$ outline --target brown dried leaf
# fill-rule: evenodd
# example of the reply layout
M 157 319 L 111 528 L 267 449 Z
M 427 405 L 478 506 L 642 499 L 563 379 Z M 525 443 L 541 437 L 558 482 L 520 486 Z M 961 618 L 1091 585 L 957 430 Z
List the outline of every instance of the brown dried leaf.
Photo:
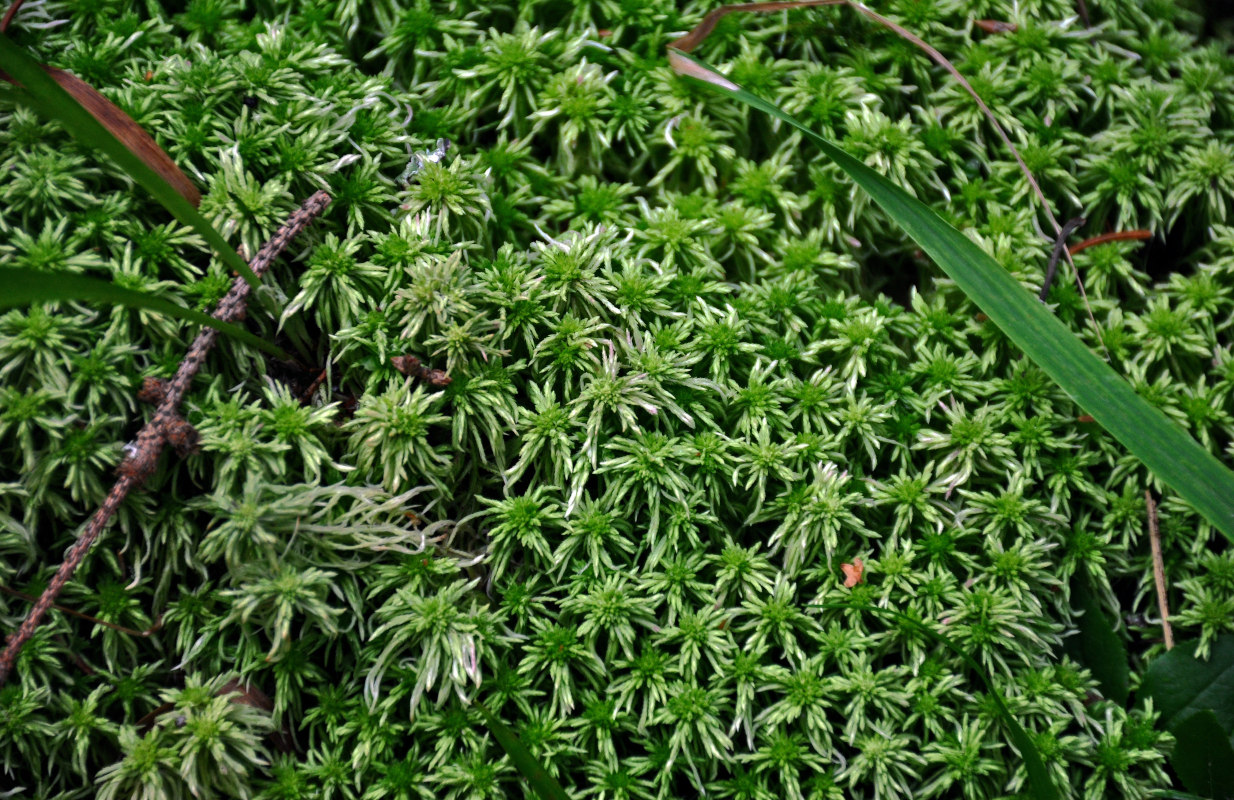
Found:
M 44 70 L 128 148 L 195 207 L 200 203 L 201 195 L 189 179 L 147 132 L 122 110 L 88 84 L 70 73 L 56 68 L 44 66 Z
M 144 162 L 179 194 L 195 207 L 200 204 L 201 196 L 197 188 L 147 132 L 122 110 L 91 86 L 70 73 L 57 68 L 41 65 L 43 70 L 67 92 L 101 124 L 109 130 L 123 145 Z M 0 70 L 0 79 L 21 86 L 6 73 Z

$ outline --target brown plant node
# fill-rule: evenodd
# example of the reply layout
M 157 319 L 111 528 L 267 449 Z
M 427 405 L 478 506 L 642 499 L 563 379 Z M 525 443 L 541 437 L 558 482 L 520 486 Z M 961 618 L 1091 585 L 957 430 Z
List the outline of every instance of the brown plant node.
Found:
M 430 368 L 423 365 L 418 357 L 411 355 L 391 357 L 391 362 L 397 371 L 406 376 L 418 378 L 435 387 L 441 388 L 449 385 L 452 381 L 451 377 L 443 370 Z

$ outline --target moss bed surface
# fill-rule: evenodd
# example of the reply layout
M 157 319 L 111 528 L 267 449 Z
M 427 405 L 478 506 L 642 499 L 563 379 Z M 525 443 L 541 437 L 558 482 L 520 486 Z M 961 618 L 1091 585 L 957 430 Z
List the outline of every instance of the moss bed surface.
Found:
M 920 620 L 973 654 L 1034 740 L 1064 798 L 1140 797 L 1174 784 L 1165 759 L 1173 744 L 1150 703 L 1107 698 L 1074 644 L 1083 618 L 1072 594 L 1087 586 L 1129 652 L 1132 688 L 1162 647 L 1145 518 L 1145 489 L 1160 496 L 1161 534 L 1175 633 L 1207 647 L 1234 626 L 1234 555 L 1223 538 L 1097 427 L 1005 338 L 880 211 L 800 136 L 671 73 L 664 48 L 714 6 L 695 2 L 246 2 L 197 0 L 188 3 L 28 2 L 9 32 L 42 60 L 85 79 L 142 124 L 202 190 L 201 212 L 249 255 L 316 189 L 335 202 L 272 270 L 245 323 L 296 357 L 286 363 L 225 339 L 209 358 L 184 405 L 202 448 L 184 461 L 171 457 L 121 511 L 58 601 L 113 628 L 56 610 L 27 645 L 0 696 L 0 795 L 39 798 L 519 798 L 533 794 L 477 714 L 476 700 L 501 717 L 575 798 L 847 799 L 1028 797 L 1029 786 L 989 694 L 960 658 L 906 622 L 862 610 L 810 607 L 858 600 Z M 1088 27 L 1070 0 L 896 0 L 875 6 L 952 58 L 1005 125 L 1059 218 L 1087 217 L 1075 239 L 1143 228 L 1154 239 L 1107 242 L 1077 254 L 1088 306 L 1065 264 L 1048 300 L 1073 331 L 1227 464 L 1234 460 L 1234 227 L 1234 61 L 1185 3 L 1087 0 Z M 1051 251 L 1038 201 L 970 98 L 924 54 L 846 7 L 728 16 L 696 52 L 928 202 L 1017 276 L 1033 303 Z M 125 446 L 151 411 L 134 399 L 143 378 L 171 376 L 196 328 L 148 312 L 60 302 L 0 315 L 0 585 L 38 595 L 111 485 Z M 233 280 L 200 240 L 60 128 L 0 96 L 0 263 L 89 275 L 209 311 Z M 390 359 L 410 354 L 451 377 L 445 387 L 399 373 Z M 30 602 L 1 593 L 0 630 L 16 629 Z M 991 34 L 977 20 L 1015 23 Z

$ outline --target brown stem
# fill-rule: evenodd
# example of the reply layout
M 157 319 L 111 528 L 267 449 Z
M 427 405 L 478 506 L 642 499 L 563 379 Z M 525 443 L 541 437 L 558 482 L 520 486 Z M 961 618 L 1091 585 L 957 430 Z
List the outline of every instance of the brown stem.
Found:
M 92 676 L 96 674 L 96 670 L 91 667 L 80 654 L 73 650 L 61 636 L 56 636 L 55 639 L 65 650 L 74 664 L 80 670 L 87 676 Z
M 2 19 L 0 19 L 0 33 L 5 33 L 12 20 L 23 4 L 25 0 L 14 0 L 10 5 Z
M 1103 234 L 1080 242 L 1068 248 L 1069 253 L 1073 255 L 1091 247 L 1115 241 L 1132 240 L 1144 240 L 1152 237 L 1152 232 L 1147 230 L 1130 230 Z
M 141 637 L 148 637 L 162 628 L 163 624 L 162 615 L 157 618 L 152 626 L 143 631 L 136 630 L 100 619 L 68 607 L 53 603 L 51 608 L 66 614 L 80 618 L 99 625 L 131 635 Z M 0 591 L 25 600 L 32 603 L 37 603 L 40 598 L 0 585 Z
M 1174 645 L 1172 630 L 1169 620 L 1169 611 L 1165 580 L 1163 558 L 1161 548 L 1156 505 L 1150 490 L 1146 490 L 1145 495 L 1153 566 L 1154 580 L 1166 649 L 1171 650 Z
M 327 369 L 323 368 L 321 372 L 305 391 L 300 396 L 300 401 L 304 404 L 308 404 L 312 399 L 318 389 L 325 380 L 327 376 Z
M 191 451 L 192 436 L 177 411 L 182 399 L 218 337 L 218 330 L 205 327 L 191 345 L 174 378 L 166 384 L 163 396 L 153 417 L 140 431 L 135 444 L 118 469 L 118 478 L 113 488 L 70 551 L 18 630 L 11 635 L 0 657 L 0 684 L 4 683 L 11 671 L 22 646 L 32 635 L 88 551 L 129 493 L 153 473 L 160 455 L 169 437 L 182 453 Z M 259 251 L 250 262 L 250 268 L 260 278 L 291 240 L 325 209 L 331 200 L 327 193 L 319 191 L 306 201 Z M 221 321 L 237 322 L 243 319 L 251 286 L 242 278 L 237 278 L 213 315 Z

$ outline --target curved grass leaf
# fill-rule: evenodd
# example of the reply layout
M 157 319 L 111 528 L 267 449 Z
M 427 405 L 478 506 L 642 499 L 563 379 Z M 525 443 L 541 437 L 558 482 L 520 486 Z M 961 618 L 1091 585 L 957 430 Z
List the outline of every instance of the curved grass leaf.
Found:
M 107 155 L 132 179 L 144 188 L 179 221 L 199 233 L 230 269 L 239 274 L 255 289 L 260 285 L 259 280 L 239 254 L 187 199 L 119 139 L 89 111 L 85 108 L 20 47 L 4 34 L 0 34 L 0 68 L 23 85 L 25 92 L 11 92 L 9 96 L 32 105 L 40 114 L 57 120 L 81 144 L 98 149 Z
M 0 282 L 4 287 L 0 295 L 0 309 L 27 305 L 38 302 L 55 302 L 73 300 L 95 301 L 151 311 L 213 328 L 281 359 L 289 359 L 288 354 L 273 344 L 236 325 L 224 322 L 197 310 L 177 305 L 167 300 L 117 286 L 103 280 L 65 273 L 52 273 L 23 268 L 2 268 L 0 272 Z
M 483 704 L 475 703 L 476 707 L 498 743 L 510 757 L 512 762 L 528 783 L 543 800 L 569 800 L 569 796 L 554 777 L 541 765 L 509 727 L 493 714 Z
M 681 51 L 669 50 L 669 62 L 678 73 L 706 83 L 720 93 L 769 114 L 802 132 L 873 198 L 1012 341 L 1088 413 L 1155 474 L 1221 532 L 1234 542 L 1234 473 L 1197 442 L 1187 432 L 1142 398 L 1105 362 L 1098 358 L 1059 320 L 987 253 L 916 198 L 773 104 L 737 86 L 700 59 Z
M 995 685 L 992 677 L 968 652 L 948 638 L 916 619 L 897 611 L 861 603 L 822 603 L 806 605 L 810 608 L 869 611 L 874 614 L 890 617 L 901 623 L 906 623 L 953 652 L 973 671 L 984 685 L 1015 748 L 1024 762 L 1032 795 L 1037 800 L 1057 800 L 1059 793 L 1046 768 L 1039 751 L 1028 733 L 1013 716 L 1003 700 L 1000 689 Z

